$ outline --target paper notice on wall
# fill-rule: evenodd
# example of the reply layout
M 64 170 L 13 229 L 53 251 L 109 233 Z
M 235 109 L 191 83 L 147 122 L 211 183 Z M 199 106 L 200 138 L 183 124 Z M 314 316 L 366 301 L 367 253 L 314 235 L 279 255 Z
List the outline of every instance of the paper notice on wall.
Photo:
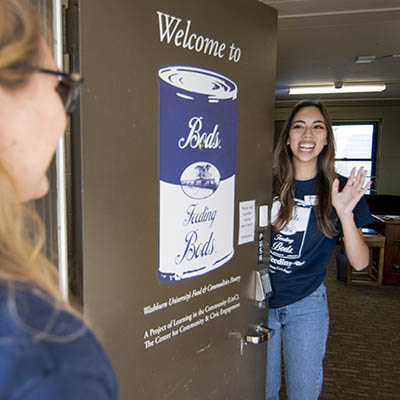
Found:
M 239 245 L 255 241 L 255 200 L 248 201 L 240 202 L 239 209 L 239 236 L 238 243 Z

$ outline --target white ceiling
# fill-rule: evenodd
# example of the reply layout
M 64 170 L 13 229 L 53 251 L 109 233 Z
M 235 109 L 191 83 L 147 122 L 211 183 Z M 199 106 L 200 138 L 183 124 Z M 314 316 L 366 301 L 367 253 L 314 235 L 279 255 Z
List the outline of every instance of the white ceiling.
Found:
M 377 82 L 386 84 L 386 90 L 381 93 L 317 95 L 322 99 L 400 99 L 400 0 L 259 0 L 278 10 L 278 46 L 276 100 L 297 100 L 306 96 L 288 96 L 288 86 L 301 85 L 330 84 L 335 82 L 354 83 Z M 372 56 L 377 56 L 377 60 L 370 64 L 355 64 L 355 56 Z M 385 56 L 399 55 L 399 57 L 385 57 Z

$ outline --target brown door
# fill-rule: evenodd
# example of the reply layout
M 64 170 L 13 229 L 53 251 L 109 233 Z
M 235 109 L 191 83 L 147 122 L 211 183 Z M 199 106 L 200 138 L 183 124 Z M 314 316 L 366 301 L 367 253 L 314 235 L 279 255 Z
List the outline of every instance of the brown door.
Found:
M 79 12 L 80 46 L 79 52 L 81 71 L 85 78 L 81 104 L 80 141 L 74 148 L 80 150 L 80 171 L 75 182 L 81 182 L 80 200 L 82 253 L 76 256 L 82 259 L 84 308 L 101 337 L 118 373 L 122 399 L 264 399 L 266 344 L 247 344 L 244 336 L 260 323 L 266 324 L 266 311 L 255 302 L 254 271 L 266 266 L 267 248 L 259 265 L 258 232 L 268 237 L 269 227 L 259 227 L 259 205 L 270 205 L 277 16 L 275 10 L 255 0 L 135 0 L 86 0 L 69 4 Z

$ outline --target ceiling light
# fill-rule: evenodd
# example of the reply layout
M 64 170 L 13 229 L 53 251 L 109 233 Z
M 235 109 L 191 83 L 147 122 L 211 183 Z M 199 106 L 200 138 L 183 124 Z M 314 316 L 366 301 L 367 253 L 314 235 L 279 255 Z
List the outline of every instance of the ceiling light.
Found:
M 289 95 L 312 94 L 324 94 L 347 93 L 351 93 L 374 92 L 382 92 L 386 88 L 385 84 L 344 84 L 340 87 L 335 87 L 335 85 L 311 86 L 297 87 L 293 87 L 289 88 Z
M 376 60 L 376 56 L 357 56 L 355 62 L 356 63 L 363 64 L 367 64 L 371 63 Z

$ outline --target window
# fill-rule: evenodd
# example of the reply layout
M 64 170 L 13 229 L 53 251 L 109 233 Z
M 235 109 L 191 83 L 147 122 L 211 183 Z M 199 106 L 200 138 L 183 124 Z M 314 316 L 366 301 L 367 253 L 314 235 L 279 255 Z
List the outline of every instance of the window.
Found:
M 57 181 L 56 160 L 54 156 L 47 173 L 50 184 L 49 193 L 44 197 L 33 201 L 32 206 L 39 214 L 46 227 L 46 241 L 44 245 L 43 251 L 46 257 L 56 266 L 58 266 L 59 259 L 58 250 L 58 236 L 59 230 L 57 216 Z M 53 22 L 53 4 L 51 0 L 29 0 L 29 2 L 36 10 L 46 23 L 49 24 L 45 26 L 52 26 Z M 50 29 L 46 29 L 45 32 L 46 39 L 51 39 L 53 37 L 53 33 Z
M 367 179 L 373 181 L 371 188 L 373 192 L 375 185 L 376 155 L 377 132 L 378 122 L 347 123 L 338 122 L 333 124 L 333 128 L 336 146 L 336 157 L 335 166 L 338 174 L 348 177 L 353 167 L 360 168 L 361 166 L 368 171 L 367 175 Z

